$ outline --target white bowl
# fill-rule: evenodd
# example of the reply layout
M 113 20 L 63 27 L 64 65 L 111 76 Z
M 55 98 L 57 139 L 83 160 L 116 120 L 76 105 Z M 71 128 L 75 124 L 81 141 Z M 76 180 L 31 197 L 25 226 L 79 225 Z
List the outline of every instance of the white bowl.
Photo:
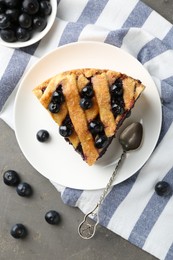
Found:
M 1 36 L 0 39 L 0 45 L 6 46 L 7 47 L 16 48 L 20 48 L 28 46 L 33 44 L 39 41 L 40 40 L 48 33 L 52 26 L 55 20 L 57 12 L 57 0 L 50 0 L 51 6 L 52 6 L 52 10 L 51 14 L 47 17 L 47 25 L 43 31 L 39 32 L 35 32 L 31 39 L 27 41 L 23 42 L 21 41 L 11 42 L 6 42 L 1 39 Z

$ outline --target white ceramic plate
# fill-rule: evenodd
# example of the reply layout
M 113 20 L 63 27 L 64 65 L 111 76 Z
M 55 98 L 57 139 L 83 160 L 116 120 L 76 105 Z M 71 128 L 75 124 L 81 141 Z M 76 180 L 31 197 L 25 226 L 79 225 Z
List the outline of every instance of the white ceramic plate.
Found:
M 43 31 L 34 33 L 33 37 L 29 40 L 24 42 L 17 41 L 19 42 L 13 42 L 11 43 L 3 41 L 0 36 L 0 45 L 1 45 L 12 48 L 19 48 L 29 46 L 39 41 L 40 40 L 48 33 L 52 26 L 55 20 L 57 11 L 57 0 L 50 0 L 50 2 L 52 6 L 52 11 L 50 15 L 47 19 L 47 25 Z
M 22 151 L 27 159 L 37 171 L 49 179 L 59 184 L 73 188 L 82 189 L 99 189 L 105 187 L 115 167 L 117 161 L 122 151 L 121 147 L 116 138 L 112 143 L 107 152 L 94 166 L 88 166 L 66 141 L 59 135 L 57 126 L 47 112 L 32 93 L 33 88 L 46 79 L 60 72 L 71 69 L 87 67 L 102 68 L 110 69 L 119 71 L 141 80 L 147 87 L 136 104 L 133 110 L 131 117 L 124 122 L 117 135 L 131 122 L 140 121 L 143 125 L 144 134 L 142 144 L 140 148 L 134 151 L 129 152 L 121 167 L 114 183 L 119 183 L 130 177 L 144 164 L 151 154 L 155 146 L 159 136 L 161 125 L 161 108 L 160 99 L 155 85 L 151 77 L 141 64 L 133 57 L 120 49 L 107 44 L 95 42 L 79 42 L 63 46 L 53 51 L 38 61 L 29 71 L 22 81 L 17 94 L 15 104 L 15 129 L 17 140 Z M 49 143 L 41 143 L 36 140 L 36 132 L 41 129 L 47 129 L 51 137 Z

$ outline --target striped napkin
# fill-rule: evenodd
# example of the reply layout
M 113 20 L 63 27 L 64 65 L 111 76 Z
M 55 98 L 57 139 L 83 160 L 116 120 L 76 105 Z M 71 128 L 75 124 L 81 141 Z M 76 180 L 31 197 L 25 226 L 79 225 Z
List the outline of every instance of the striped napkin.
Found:
M 57 47 L 71 42 L 80 41 L 99 41 L 114 45 L 125 50 L 139 60 L 148 71 L 154 80 L 159 91 L 162 103 L 163 119 L 160 137 L 156 148 L 147 162 L 137 173 L 127 180 L 113 187 L 100 209 L 100 224 L 118 234 L 132 243 L 160 259 L 173 260 L 173 196 L 161 197 L 154 192 L 154 187 L 157 182 L 163 180 L 167 181 L 173 187 L 173 99 L 173 28 L 171 24 L 150 8 L 140 1 L 134 0 L 77 0 L 73 1 L 61 0 L 58 4 L 57 18 L 51 30 L 45 38 L 40 42 L 29 47 L 16 50 L 0 46 L 0 116 L 9 126 L 14 127 L 13 118 L 13 104 L 17 88 L 22 77 L 30 67 L 33 64 L 41 57 L 48 52 Z M 80 208 L 84 213 L 88 213 L 95 205 L 103 191 L 101 190 L 85 191 L 72 189 L 53 183 L 59 192 L 61 192 L 62 199 L 66 204 Z

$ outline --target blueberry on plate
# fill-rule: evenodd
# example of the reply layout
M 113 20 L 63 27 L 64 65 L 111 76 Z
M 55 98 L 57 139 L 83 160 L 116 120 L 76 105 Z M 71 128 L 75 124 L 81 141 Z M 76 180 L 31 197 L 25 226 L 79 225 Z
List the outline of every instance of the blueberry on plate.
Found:
M 11 186 L 17 186 L 19 184 L 20 180 L 19 176 L 17 172 L 13 170 L 8 170 L 4 172 L 3 176 L 3 180 L 6 185 Z
M 57 211 L 53 210 L 48 211 L 45 215 L 45 218 L 46 222 L 52 225 L 55 225 L 59 224 L 60 220 L 61 220 L 60 215 Z
M 157 195 L 162 196 L 167 196 L 172 194 L 172 190 L 170 184 L 168 182 L 164 181 L 159 181 L 155 186 L 155 190 L 157 194 Z
M 42 129 L 38 131 L 36 135 L 38 141 L 41 142 L 46 142 L 49 138 L 49 132 L 46 130 Z
M 19 183 L 16 189 L 18 195 L 24 197 L 28 197 L 32 195 L 32 189 L 30 185 L 31 184 L 29 184 L 25 182 L 21 183 Z
M 12 227 L 10 232 L 11 236 L 17 239 L 24 238 L 26 237 L 27 233 L 28 233 L 26 228 L 23 224 L 19 223 L 17 224 L 16 224 L 13 226 Z

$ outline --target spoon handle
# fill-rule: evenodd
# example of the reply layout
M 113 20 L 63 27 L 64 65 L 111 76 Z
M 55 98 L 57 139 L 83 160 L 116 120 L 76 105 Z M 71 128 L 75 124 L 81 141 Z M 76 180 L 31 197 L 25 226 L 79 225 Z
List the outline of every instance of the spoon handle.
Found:
M 80 236 L 84 239 L 91 239 L 94 235 L 96 231 L 96 227 L 99 222 L 99 218 L 98 214 L 99 212 L 99 208 L 102 203 L 107 195 L 112 184 L 118 171 L 118 169 L 126 153 L 126 151 L 124 150 L 111 176 L 108 183 L 103 191 L 97 204 L 92 211 L 91 211 L 85 215 L 83 221 L 79 224 L 78 228 L 78 232 Z M 95 219 L 95 223 L 89 218 L 91 217 Z

